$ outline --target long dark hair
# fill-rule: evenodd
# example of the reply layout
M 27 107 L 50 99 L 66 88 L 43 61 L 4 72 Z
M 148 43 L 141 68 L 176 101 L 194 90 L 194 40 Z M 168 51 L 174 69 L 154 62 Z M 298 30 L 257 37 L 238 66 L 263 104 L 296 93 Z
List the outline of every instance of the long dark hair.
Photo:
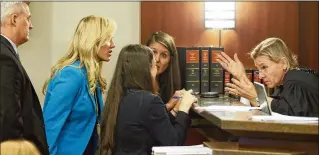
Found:
M 157 76 L 158 84 L 159 82 L 160 91 L 160 95 L 165 104 L 166 104 L 175 92 L 176 90 L 180 90 L 181 88 L 181 81 L 179 63 L 178 55 L 177 51 L 173 37 L 168 34 L 164 32 L 154 32 L 147 41 L 145 45 L 149 46 L 154 43 L 159 43 L 165 47 L 170 53 L 171 58 L 169 64 L 167 68 L 164 72 Z
M 103 110 L 103 119 L 101 125 L 101 139 L 98 154 L 103 155 L 107 155 L 112 154 L 113 150 L 115 147 L 115 132 L 116 122 L 119 106 L 126 90 L 131 89 L 137 89 L 157 93 L 156 81 L 151 75 L 150 69 L 152 65 L 153 61 L 153 54 L 152 50 L 148 47 L 143 45 L 137 44 L 132 44 L 124 47 L 120 52 L 114 73 L 107 95 L 105 106 Z

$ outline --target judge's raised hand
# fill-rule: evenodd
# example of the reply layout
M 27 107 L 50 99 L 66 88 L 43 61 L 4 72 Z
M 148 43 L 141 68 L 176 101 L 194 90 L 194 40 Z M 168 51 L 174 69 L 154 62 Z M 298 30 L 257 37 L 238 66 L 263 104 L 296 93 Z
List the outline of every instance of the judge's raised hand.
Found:
M 226 86 L 225 91 L 229 92 L 229 93 L 234 95 L 239 96 L 246 98 L 250 101 L 252 107 L 253 106 L 259 106 L 257 102 L 256 104 L 257 93 L 253 84 L 245 75 L 241 80 L 238 80 L 234 78 L 231 79 L 233 83 L 227 83 Z
M 195 96 L 191 94 L 194 91 L 190 89 L 190 90 L 184 92 L 183 95 L 181 102 L 179 106 L 179 111 L 184 111 L 182 112 L 188 113 L 189 111 L 189 110 L 193 104 L 193 103 L 197 101 L 197 98 Z
M 226 53 L 222 52 L 221 53 L 217 55 L 217 62 L 220 63 L 223 68 L 233 75 L 233 77 L 238 78 L 236 79 L 241 79 L 246 74 L 245 69 L 243 65 L 238 58 L 237 53 L 234 54 L 234 60 L 231 59 Z

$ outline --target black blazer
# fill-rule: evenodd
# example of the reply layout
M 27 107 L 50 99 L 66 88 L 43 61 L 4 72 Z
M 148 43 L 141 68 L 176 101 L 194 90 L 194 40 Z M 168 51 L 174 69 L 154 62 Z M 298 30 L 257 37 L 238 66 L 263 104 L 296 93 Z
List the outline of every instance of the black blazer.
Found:
M 115 140 L 115 148 L 113 154 L 118 155 L 151 155 L 151 148 L 154 146 L 175 146 L 182 145 L 185 140 L 187 130 L 190 124 L 190 119 L 186 113 L 182 112 L 178 112 L 174 121 L 171 122 L 165 105 L 159 96 L 153 95 L 152 93 L 140 90 L 128 90 L 124 96 L 119 108 L 116 125 Z
M 25 139 L 30 141 L 34 143 L 38 148 L 42 155 L 49 155 L 44 126 L 43 116 L 41 106 L 36 93 L 30 80 L 18 57 L 9 41 L 1 35 L 0 68 L 0 110 L 1 114 L 0 117 L 0 142 L 7 140 L 14 139 Z

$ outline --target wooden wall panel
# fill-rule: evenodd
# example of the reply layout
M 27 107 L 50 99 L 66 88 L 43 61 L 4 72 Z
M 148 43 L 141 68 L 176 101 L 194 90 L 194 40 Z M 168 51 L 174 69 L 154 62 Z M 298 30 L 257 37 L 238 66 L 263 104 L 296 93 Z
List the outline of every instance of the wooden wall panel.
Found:
M 299 55 L 300 64 L 306 66 L 313 68 L 318 70 L 318 2 L 236 2 L 236 28 L 233 30 L 228 30 L 222 31 L 222 46 L 224 46 L 227 54 L 232 55 L 237 52 L 239 57 L 247 68 L 255 68 L 252 60 L 248 57 L 247 53 L 261 41 L 269 37 L 278 37 L 284 40 L 290 49 L 297 55 Z M 168 33 L 174 37 L 177 46 L 218 46 L 218 31 L 205 29 L 204 24 L 204 2 L 151 2 L 141 1 L 141 43 L 145 44 L 150 34 L 156 31 L 163 31 Z M 190 131 L 185 145 L 191 145 L 200 144 L 204 138 Z
M 236 26 L 235 30 L 228 30 L 222 31 L 222 44 L 225 48 L 225 53 L 232 55 L 236 52 L 239 54 L 239 58 L 242 60 L 246 67 L 254 67 L 252 60 L 246 55 L 250 50 L 261 41 L 269 37 L 279 37 L 283 39 L 294 53 L 298 53 L 299 46 L 298 41 L 299 31 L 298 15 L 299 17 L 298 6 L 298 2 L 236 2 Z M 175 39 L 177 46 L 209 46 L 213 45 L 218 46 L 218 31 L 205 29 L 204 24 L 204 2 L 141 2 L 141 43 L 145 43 L 150 34 L 155 31 L 163 31 L 172 35 Z
M 318 10 L 319 2 L 299 2 L 299 53 L 299 57 L 298 55 L 300 65 L 309 67 L 319 71 L 318 56 L 319 58 L 318 51 L 318 14 Z

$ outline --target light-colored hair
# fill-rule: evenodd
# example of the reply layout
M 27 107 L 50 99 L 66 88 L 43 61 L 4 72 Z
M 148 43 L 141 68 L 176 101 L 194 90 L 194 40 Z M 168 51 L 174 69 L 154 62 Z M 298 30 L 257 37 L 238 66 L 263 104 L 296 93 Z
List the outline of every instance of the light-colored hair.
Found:
M 81 61 L 80 62 L 80 68 L 84 65 L 87 71 L 88 80 L 90 89 L 90 93 L 94 93 L 96 87 L 96 83 L 99 82 L 100 86 L 102 92 L 106 90 L 106 80 L 101 76 L 102 66 L 102 61 L 99 61 L 98 55 L 97 55 L 102 45 L 103 46 L 111 44 L 111 40 L 113 36 L 116 29 L 116 24 L 114 20 L 108 19 L 101 17 L 91 15 L 86 17 L 82 18 L 78 24 L 76 29 L 72 40 L 68 50 L 67 54 L 64 56 L 52 67 L 50 77 L 45 83 L 43 87 L 43 94 L 47 93 L 46 92 L 47 86 L 49 82 L 54 76 L 57 71 L 61 70 L 65 67 L 72 64 L 77 60 Z
M 26 6 L 27 7 L 29 3 L 27 2 L 21 1 L 19 2 L 0 2 L 1 4 L 1 25 L 2 27 L 5 23 L 6 18 L 15 13 L 19 14 L 20 13 L 26 10 Z
M 8 140 L 1 143 L 0 144 L 0 154 L 3 155 L 40 155 L 40 153 L 38 149 L 36 148 L 34 144 L 29 141 L 25 140 Z
M 298 63 L 297 58 L 288 48 L 284 41 L 278 38 L 268 38 L 266 39 L 260 43 L 249 53 L 251 58 L 254 60 L 258 57 L 260 56 L 264 56 L 268 57 L 271 61 L 278 63 L 282 58 L 286 58 L 287 62 L 287 69 L 289 70 L 298 68 Z

